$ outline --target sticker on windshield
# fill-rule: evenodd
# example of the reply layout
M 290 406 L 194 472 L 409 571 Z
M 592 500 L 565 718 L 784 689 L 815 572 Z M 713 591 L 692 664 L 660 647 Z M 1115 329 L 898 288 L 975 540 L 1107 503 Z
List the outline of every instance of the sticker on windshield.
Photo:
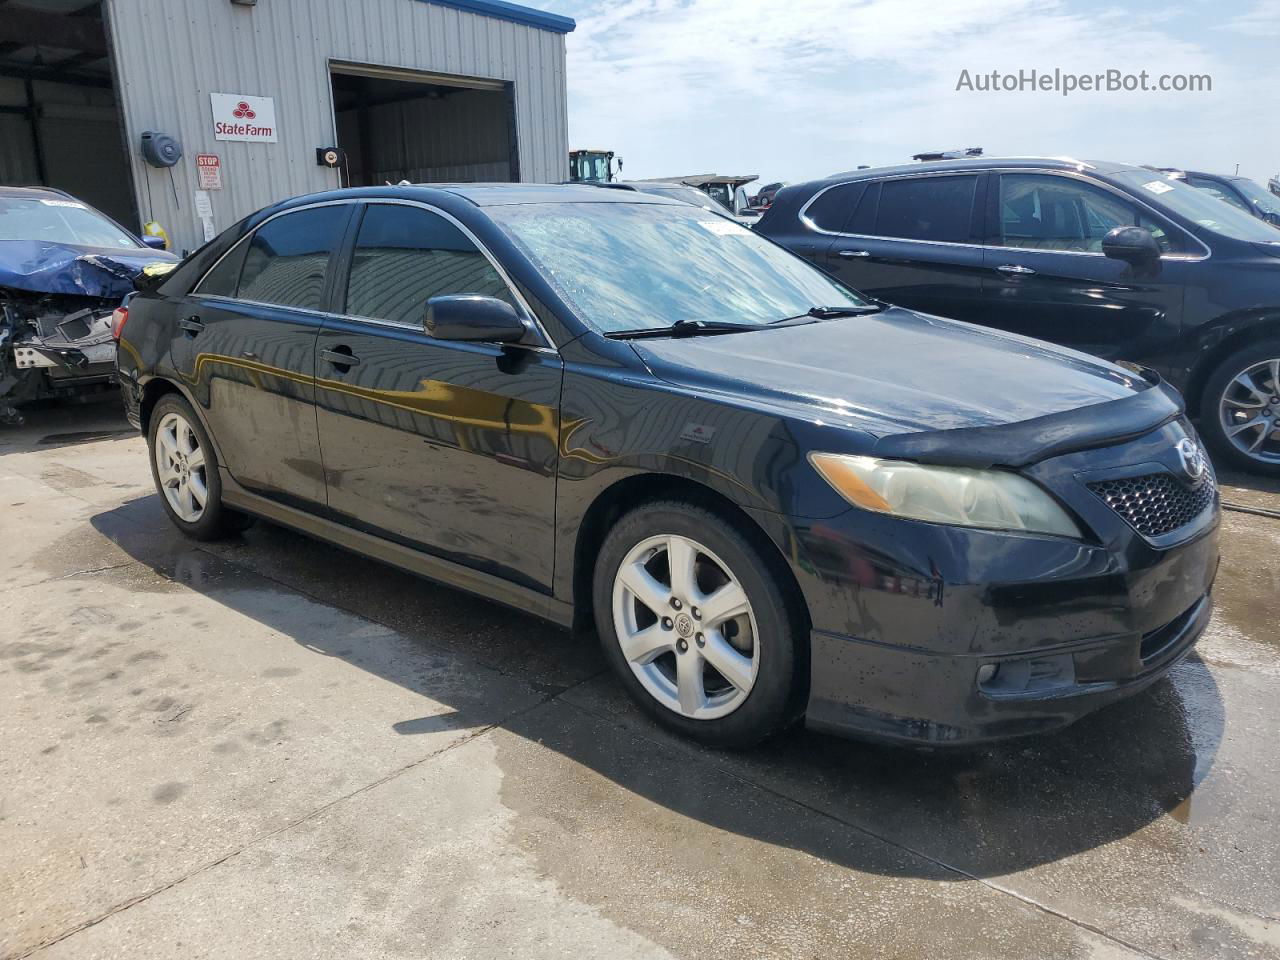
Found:
M 83 209 L 84 205 L 76 201 L 55 199 L 45 199 L 41 198 L 40 202 L 45 205 L 50 206 Z
M 1148 191 L 1157 194 L 1162 194 L 1174 190 L 1173 186 L 1166 182 L 1161 180 L 1155 180 L 1142 185 Z
M 698 221 L 699 225 L 718 236 L 747 236 L 751 235 L 749 230 L 729 220 L 718 219 L 716 220 Z

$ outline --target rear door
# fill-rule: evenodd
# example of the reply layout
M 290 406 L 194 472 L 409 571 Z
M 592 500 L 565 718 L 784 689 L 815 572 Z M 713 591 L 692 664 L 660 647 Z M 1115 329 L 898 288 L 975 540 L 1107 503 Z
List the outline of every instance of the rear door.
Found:
M 308 505 L 323 504 L 325 496 L 314 405 L 314 351 L 337 252 L 354 204 L 337 202 L 286 212 L 268 220 L 224 256 L 185 299 L 172 349 L 173 362 L 204 409 L 205 417 L 228 472 L 246 489 L 286 502 Z
M 1002 172 L 992 187 L 988 215 L 992 243 L 987 249 L 984 324 L 1059 343 L 1109 359 L 1149 358 L 1177 338 L 1180 329 L 1184 287 L 1199 251 L 1190 250 L 1191 241 L 1180 229 L 1163 221 L 1124 194 L 1073 174 Z M 1132 224 L 1152 231 L 1165 255 L 1151 271 L 1137 271 L 1127 263 L 1102 255 L 1102 239 L 1112 228 Z
M 827 248 L 827 269 L 847 284 L 874 297 L 911 309 L 981 323 L 981 289 L 983 273 L 981 238 L 981 211 L 986 175 L 979 171 L 941 174 L 915 175 L 872 182 L 862 191 L 843 231 Z
M 436 295 L 472 293 L 498 297 L 526 310 L 501 273 L 464 228 L 446 214 L 417 204 L 372 202 L 364 209 L 349 259 L 349 278 L 336 306 L 343 316 L 329 318 L 320 334 L 317 355 L 317 409 L 330 511 L 342 522 L 536 589 L 551 590 L 562 361 L 548 343 L 520 346 L 435 340 L 424 329 L 426 301 Z

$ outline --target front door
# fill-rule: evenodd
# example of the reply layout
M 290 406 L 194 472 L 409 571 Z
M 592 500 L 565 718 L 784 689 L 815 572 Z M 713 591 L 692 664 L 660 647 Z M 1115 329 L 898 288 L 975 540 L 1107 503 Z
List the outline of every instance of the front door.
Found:
M 172 350 L 173 362 L 200 404 L 226 470 L 246 489 L 281 501 L 305 505 L 323 504 L 325 496 L 314 404 L 314 350 L 331 271 L 354 204 L 333 204 L 303 209 L 273 217 L 235 247 L 207 274 L 184 304 Z
M 1178 257 L 1188 240 L 1177 228 L 1159 221 L 1126 197 L 1074 176 L 1034 173 L 1002 173 L 993 189 L 989 217 L 993 244 L 985 252 L 985 324 L 1050 341 L 1113 360 L 1150 358 L 1176 339 L 1180 329 L 1184 286 L 1194 265 Z M 1132 224 L 1150 230 L 1166 255 L 1149 269 L 1138 269 L 1102 254 L 1102 240 L 1112 228 Z
M 984 173 L 903 177 L 870 184 L 861 195 L 843 236 L 836 238 L 827 248 L 827 270 L 853 288 L 889 303 L 945 317 L 981 323 L 981 290 L 983 275 L 980 219 Z
M 342 522 L 536 589 L 551 589 L 561 360 L 552 349 L 436 340 L 424 333 L 425 306 L 431 296 L 470 293 L 501 297 L 520 307 L 505 280 L 467 234 L 444 215 L 410 204 L 370 203 L 364 210 L 351 259 L 342 317 L 329 319 L 320 333 L 317 354 L 317 411 L 330 510 Z

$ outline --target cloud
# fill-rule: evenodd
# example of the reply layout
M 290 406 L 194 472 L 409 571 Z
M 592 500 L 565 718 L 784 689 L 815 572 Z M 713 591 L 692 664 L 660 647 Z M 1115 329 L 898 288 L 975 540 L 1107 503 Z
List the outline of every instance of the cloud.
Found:
M 822 175 L 863 163 L 901 162 L 918 150 L 978 145 L 1003 153 L 1068 153 L 1189 164 L 1213 146 L 1235 162 L 1248 150 L 1260 166 L 1280 147 L 1273 134 L 1260 132 L 1255 99 L 1242 91 L 1274 88 L 1275 67 L 1236 62 L 1205 41 L 1204 23 L 1210 5 L 1121 7 L 1056 0 L 621 0 L 577 10 L 579 29 L 568 38 L 571 136 L 576 143 L 607 146 L 626 155 L 629 175 L 652 176 L 699 172 L 755 172 L 792 179 Z M 983 94 L 955 91 L 961 69 L 980 72 L 1055 69 L 1089 74 L 1110 69 L 1212 75 L 1212 94 L 1080 93 L 1068 98 L 1040 92 Z M 1265 0 L 1231 24 L 1280 24 L 1280 0 Z
M 1261 37 L 1273 37 L 1280 36 L 1280 0 L 1258 0 L 1250 11 L 1230 19 L 1221 29 L 1245 35 Z

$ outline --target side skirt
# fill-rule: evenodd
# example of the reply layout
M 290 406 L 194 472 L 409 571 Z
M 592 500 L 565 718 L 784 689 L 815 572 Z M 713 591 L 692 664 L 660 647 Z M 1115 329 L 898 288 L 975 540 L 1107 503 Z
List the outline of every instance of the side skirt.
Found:
M 447 586 L 465 591 L 568 628 L 573 624 L 573 608 L 571 604 L 482 572 L 436 557 L 257 495 L 242 488 L 224 468 L 220 468 L 223 501 L 233 508 Z

